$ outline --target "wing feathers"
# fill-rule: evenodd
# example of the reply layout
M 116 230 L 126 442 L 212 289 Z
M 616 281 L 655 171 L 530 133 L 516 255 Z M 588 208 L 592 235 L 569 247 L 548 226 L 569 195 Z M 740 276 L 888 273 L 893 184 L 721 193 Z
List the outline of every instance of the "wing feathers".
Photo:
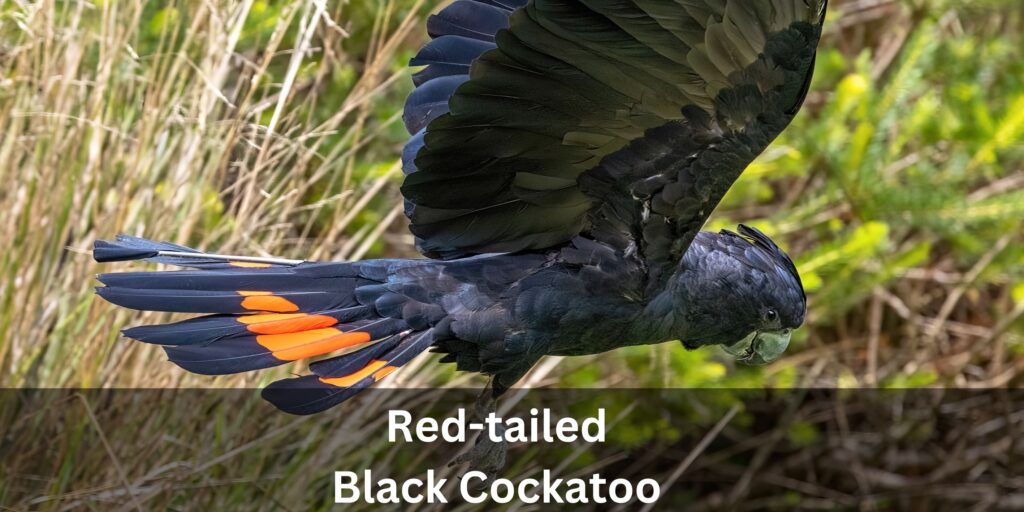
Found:
M 427 25 L 428 32 L 433 38 L 445 35 L 458 35 L 484 41 L 493 41 L 495 32 L 508 26 L 508 11 L 490 4 L 469 0 L 457 0 L 437 14 L 428 18 Z
M 676 131 L 704 136 L 698 129 L 709 129 L 702 145 L 690 151 L 672 150 L 658 157 L 664 165 L 655 168 L 640 160 L 631 163 L 651 173 L 601 190 L 628 197 L 632 184 L 658 192 L 650 183 L 665 185 L 679 178 L 679 167 L 714 144 L 714 137 L 736 136 L 737 144 L 757 144 L 741 150 L 743 159 L 728 157 L 713 168 L 734 177 L 747 165 L 747 153 L 757 154 L 787 124 L 779 120 L 796 112 L 789 105 L 801 103 L 824 11 L 823 0 L 680 0 L 674 3 L 655 0 L 536 0 L 514 11 L 483 9 L 469 0 L 461 0 L 442 12 L 450 24 L 473 28 L 471 37 L 498 45 L 470 60 L 469 79 L 453 90 L 447 112 L 428 119 L 425 134 L 415 136 L 402 160 L 417 172 L 408 174 L 402 192 L 411 203 L 412 230 L 428 255 L 546 248 L 567 241 L 589 225 L 600 205 L 619 198 L 562 193 L 605 160 L 666 125 L 688 122 L 687 108 L 700 109 L 716 122 Z M 665 217 L 660 221 L 699 227 L 716 202 L 732 181 L 712 179 L 715 188 L 709 197 L 694 197 L 696 218 Z M 464 64 L 472 53 L 453 43 L 431 42 L 422 52 L 435 62 Z M 700 186 L 685 186 L 671 193 L 673 200 L 687 201 Z M 627 235 L 646 230 L 633 215 Z M 630 150 L 623 157 L 649 156 L 640 151 Z M 683 141 L 670 141 L 669 147 L 692 146 Z M 409 126 L 415 134 L 422 128 L 422 122 Z M 586 204 L 582 210 L 570 206 L 582 200 Z M 507 24 L 498 20 L 497 12 L 508 17 Z M 672 233 L 675 227 L 650 232 Z M 748 137 L 745 131 L 765 131 Z M 684 235 L 677 245 L 685 249 Z
M 454 75 L 469 75 L 470 63 L 486 51 L 497 47 L 494 43 L 482 41 L 462 36 L 452 35 L 445 35 L 431 41 L 423 47 L 417 55 L 409 62 L 409 66 L 428 66 L 413 76 L 414 85 L 419 86 L 428 81 L 438 77 Z
M 465 75 L 441 76 L 427 82 L 422 86 L 414 90 L 407 100 L 403 116 L 406 128 L 411 133 L 415 133 L 425 127 L 432 120 L 449 111 L 448 99 L 460 85 L 469 78 Z

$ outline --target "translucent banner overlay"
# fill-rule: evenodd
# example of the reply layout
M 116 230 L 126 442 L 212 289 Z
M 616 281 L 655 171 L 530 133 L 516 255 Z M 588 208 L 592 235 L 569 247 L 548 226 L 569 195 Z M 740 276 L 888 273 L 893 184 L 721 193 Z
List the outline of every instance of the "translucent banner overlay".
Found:
M 510 443 L 505 467 L 497 476 L 511 480 L 561 478 L 654 479 L 661 487 L 654 510 L 870 509 L 881 510 L 966 510 L 971 507 L 1024 508 L 1024 390 L 912 390 L 562 389 L 558 390 L 512 390 L 498 402 L 498 414 L 506 419 L 514 417 L 552 424 L 567 416 L 581 422 L 604 411 L 604 442 L 545 441 Z M 456 488 L 467 467 L 448 463 L 473 445 L 474 431 L 467 442 L 388 440 L 390 411 L 406 410 L 413 420 L 466 417 L 476 419 L 478 390 L 369 390 L 341 406 L 313 417 L 283 415 L 260 399 L 258 390 L 22 390 L 0 390 L 0 505 L 16 510 L 129 509 L 323 509 L 335 507 L 335 471 L 371 472 L 377 477 L 402 481 L 427 475 L 446 479 L 447 504 L 418 504 L 423 511 L 460 505 L 467 510 L 495 507 L 495 503 L 467 504 Z M 590 503 L 581 508 L 621 507 L 631 510 L 649 506 L 635 501 L 624 505 Z M 345 509 L 374 509 L 380 506 L 359 502 Z

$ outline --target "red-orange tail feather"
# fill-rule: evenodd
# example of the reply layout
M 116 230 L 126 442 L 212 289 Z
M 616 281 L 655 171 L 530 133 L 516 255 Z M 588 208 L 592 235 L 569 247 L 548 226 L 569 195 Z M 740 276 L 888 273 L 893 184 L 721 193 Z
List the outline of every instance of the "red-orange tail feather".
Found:
M 377 289 L 383 290 L 380 268 L 360 269 L 366 263 L 325 263 L 305 262 L 287 264 L 234 261 L 176 245 L 122 236 L 115 242 L 96 242 L 95 256 L 98 261 L 141 259 L 196 268 L 173 272 L 131 272 L 99 275 L 98 295 L 115 304 L 138 310 L 203 313 L 208 315 L 168 324 L 134 327 L 123 331 L 127 337 L 163 346 L 170 360 L 186 370 L 199 374 L 216 375 L 250 371 L 345 351 L 349 352 L 309 365 L 314 375 L 273 383 L 263 395 L 282 410 L 298 414 L 310 414 L 334 405 L 387 375 L 433 343 L 431 331 L 415 332 L 403 319 L 384 316 L 377 309 Z

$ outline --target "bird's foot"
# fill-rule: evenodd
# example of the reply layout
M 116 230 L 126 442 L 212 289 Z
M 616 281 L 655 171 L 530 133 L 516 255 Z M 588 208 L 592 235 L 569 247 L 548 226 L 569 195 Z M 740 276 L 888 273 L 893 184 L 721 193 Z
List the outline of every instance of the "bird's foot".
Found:
M 496 477 L 506 464 L 508 444 L 504 437 L 504 427 L 499 426 L 496 433 L 500 436 L 500 441 L 494 441 L 486 432 L 482 432 L 477 438 L 473 447 L 468 451 L 458 456 L 450 462 L 448 466 L 453 466 L 468 463 L 468 471 L 480 471 L 486 475 L 488 481 Z
M 449 467 L 469 463 L 468 471 L 480 471 L 487 475 L 487 481 L 493 479 L 505 467 L 508 444 L 505 438 L 505 428 L 503 424 L 497 424 L 495 428 L 493 440 L 490 432 L 486 430 L 480 433 L 475 441 L 474 446 L 464 453 L 458 456 L 449 463 Z M 496 400 L 493 395 L 491 387 L 489 385 L 481 395 L 474 406 L 474 412 L 477 420 L 483 421 L 492 413 L 496 412 Z

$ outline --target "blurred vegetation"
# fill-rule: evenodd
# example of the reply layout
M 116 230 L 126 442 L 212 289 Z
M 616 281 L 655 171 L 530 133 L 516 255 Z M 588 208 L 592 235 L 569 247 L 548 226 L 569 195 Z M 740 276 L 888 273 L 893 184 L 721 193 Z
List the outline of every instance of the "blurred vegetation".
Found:
M 246 375 L 213 378 L 191 375 L 166 362 L 161 349 L 120 339 L 121 327 L 166 320 L 165 315 L 123 311 L 94 298 L 92 275 L 100 271 L 87 254 L 93 240 L 124 232 L 225 252 L 319 259 L 416 256 L 400 210 L 398 155 L 406 137 L 399 115 L 411 84 L 405 64 L 425 39 L 424 16 L 441 6 L 419 0 L 268 2 L 9 2 L 0 4 L 0 180 L 0 290 L 0 385 L 11 387 L 253 387 L 299 371 L 298 365 Z M 665 404 L 687 421 L 628 419 L 614 429 L 613 445 L 626 449 L 703 433 L 742 398 L 735 388 L 792 387 L 989 387 L 1019 384 L 1024 365 L 1024 30 L 1024 9 L 1017 0 L 995 1 L 833 0 L 807 105 L 788 130 L 742 177 L 715 214 L 708 230 L 752 222 L 793 253 L 809 294 L 810 314 L 785 359 L 765 368 L 736 367 L 717 350 L 684 351 L 678 344 L 629 348 L 598 356 L 545 360 L 525 381 L 526 386 L 722 388 L 702 395 L 703 406 Z M 432 357 L 421 358 L 381 384 L 387 386 L 479 386 L 483 378 L 455 373 Z M 822 435 L 814 419 L 801 418 L 787 425 L 782 436 L 792 446 L 814 445 Z M 731 425 L 743 429 L 756 423 L 753 414 L 741 410 Z M 608 396 L 610 409 L 630 407 L 627 392 Z M 53 493 L 68 491 L 65 480 L 53 482 Z M 519 468 L 540 454 L 524 453 Z M 243 424 L 222 427 L 236 435 Z

